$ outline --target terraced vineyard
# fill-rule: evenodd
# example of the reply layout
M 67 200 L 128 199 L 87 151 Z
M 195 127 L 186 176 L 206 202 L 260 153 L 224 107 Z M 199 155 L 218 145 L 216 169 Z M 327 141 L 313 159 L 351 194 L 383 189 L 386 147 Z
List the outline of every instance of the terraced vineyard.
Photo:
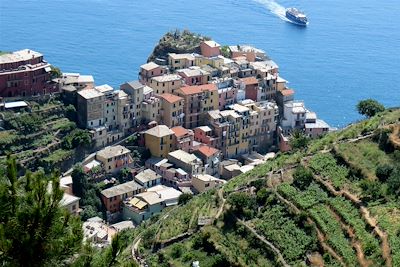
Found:
M 373 118 L 351 126 L 344 130 L 329 134 L 325 137 L 311 142 L 307 149 L 299 150 L 289 154 L 280 154 L 273 160 L 231 180 L 220 189 L 196 196 L 186 204 L 163 213 L 135 231 L 136 236 L 141 236 L 138 252 L 149 266 L 189 266 L 194 261 L 199 261 L 201 266 L 378 266 L 396 267 L 400 265 L 400 153 L 391 142 L 390 133 L 383 129 L 396 128 L 390 126 L 400 124 L 400 110 L 385 112 Z M 119 256 L 119 262 L 130 261 L 128 249 Z M 199 218 L 210 218 L 207 225 L 199 224 Z

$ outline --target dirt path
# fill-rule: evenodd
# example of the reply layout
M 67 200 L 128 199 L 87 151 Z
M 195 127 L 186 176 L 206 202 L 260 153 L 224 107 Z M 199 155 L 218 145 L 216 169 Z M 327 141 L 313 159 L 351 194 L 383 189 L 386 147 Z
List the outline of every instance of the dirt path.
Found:
M 370 226 L 380 239 L 381 243 L 382 255 L 385 261 L 387 267 L 392 267 L 391 249 L 388 240 L 387 233 L 380 229 L 375 218 L 371 215 L 367 208 L 363 205 L 360 199 L 346 190 L 341 189 L 339 192 L 329 182 L 324 180 L 318 175 L 314 175 L 314 179 L 321 184 L 330 192 L 335 196 L 342 196 L 351 201 L 359 210 L 365 222 Z
M 367 267 L 372 265 L 372 262 L 366 259 L 360 242 L 356 237 L 354 229 L 349 225 L 345 223 L 341 217 L 337 214 L 335 210 L 328 206 L 328 208 L 334 217 L 340 224 L 343 231 L 347 232 L 348 235 L 351 239 L 351 243 L 353 247 L 356 251 L 357 257 L 359 264 L 363 267 Z
M 222 213 L 223 212 L 226 200 L 223 195 L 223 190 L 221 187 L 218 191 L 218 195 L 221 200 L 222 198 L 222 203 L 216 215 L 215 216 L 214 220 L 217 220 L 219 218 Z
M 318 227 L 316 223 L 308 216 L 307 218 L 307 222 L 315 227 L 317 233 L 317 237 L 323 249 L 338 261 L 344 266 L 345 266 L 345 264 L 341 256 L 339 256 L 336 252 L 331 246 L 327 244 L 325 235 L 323 233 Z M 292 202 L 286 199 L 277 192 L 275 190 L 275 193 L 279 200 L 285 203 L 295 214 L 300 214 L 301 210 L 295 206 Z

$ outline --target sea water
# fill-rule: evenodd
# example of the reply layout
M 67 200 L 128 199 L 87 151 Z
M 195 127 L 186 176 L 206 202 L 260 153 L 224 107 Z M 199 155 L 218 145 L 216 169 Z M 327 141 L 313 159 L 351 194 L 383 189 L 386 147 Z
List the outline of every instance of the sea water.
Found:
M 308 0 L 289 1 L 253 0 L 146 0 L 0 0 L 0 50 L 11 51 L 28 48 L 41 52 L 50 63 L 59 67 L 65 72 L 75 72 L 94 75 L 96 84 L 108 84 L 116 88 L 123 82 L 137 79 L 139 65 L 144 63 L 161 36 L 169 30 L 186 28 L 211 37 L 222 45 L 251 44 L 264 50 L 280 66 L 280 75 L 290 82 L 288 86 L 296 91 L 296 99 L 304 100 L 309 109 L 317 112 L 319 116 L 333 126 L 343 126 L 360 118 L 354 107 L 360 99 L 375 98 L 387 106 L 400 106 L 400 4 L 399 0 L 374 1 L 370 0 L 330 0 L 326 1 Z M 284 10 L 288 7 L 295 7 L 305 12 L 310 20 L 309 27 L 300 27 L 285 21 Z

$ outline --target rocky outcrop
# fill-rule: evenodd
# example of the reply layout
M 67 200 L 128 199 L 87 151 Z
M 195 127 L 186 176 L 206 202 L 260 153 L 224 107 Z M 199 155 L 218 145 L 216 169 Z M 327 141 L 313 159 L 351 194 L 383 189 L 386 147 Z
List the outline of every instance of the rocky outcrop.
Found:
M 167 33 L 161 38 L 151 54 L 148 59 L 148 62 L 153 61 L 157 58 L 164 59 L 166 60 L 168 57 L 168 53 L 200 53 L 200 43 L 204 40 L 210 40 L 210 38 L 191 32 L 187 30 L 180 31 L 176 30 Z

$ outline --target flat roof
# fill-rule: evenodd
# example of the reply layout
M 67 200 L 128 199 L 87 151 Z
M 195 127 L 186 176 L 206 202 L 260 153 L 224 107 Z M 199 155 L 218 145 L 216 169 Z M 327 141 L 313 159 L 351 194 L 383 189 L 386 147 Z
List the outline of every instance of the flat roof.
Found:
M 95 89 L 102 93 L 110 92 L 110 91 L 112 92 L 114 90 L 110 85 L 106 84 L 102 85 L 100 85 L 95 87 Z
M 60 205 L 63 206 L 67 206 L 75 202 L 80 200 L 80 198 L 69 194 L 68 193 L 64 193 L 61 202 L 60 200 Z
M 316 122 L 314 123 L 305 123 L 305 127 L 306 129 L 319 128 L 319 129 L 323 128 L 327 128 L 329 129 L 330 127 L 326 122 L 320 119 L 316 119 Z
M 238 111 L 236 112 L 242 113 L 250 111 L 251 110 L 247 107 L 239 104 L 235 104 L 228 106 L 233 110 Z
M 204 41 L 202 42 L 211 47 L 221 47 L 219 46 L 221 45 L 216 42 L 212 40 L 208 40 L 210 41 Z
M 95 89 L 84 89 L 78 92 L 78 94 L 84 98 L 86 99 L 90 99 L 104 96 L 105 95 L 101 92 Z
M 200 175 L 196 175 L 193 177 L 204 182 L 213 181 L 222 181 L 222 180 L 210 175 L 206 174 L 198 174 Z
M 131 182 L 128 182 L 118 185 L 112 187 L 101 191 L 101 194 L 105 196 L 107 198 L 109 198 L 127 193 L 135 191 L 143 188 L 141 185 L 134 181 L 129 181 Z
M 0 56 L 0 64 L 5 64 L 10 63 L 23 61 L 27 61 L 27 60 L 43 56 L 41 53 L 28 49 L 25 49 L 17 51 L 11 53 L 7 53 Z
M 152 77 L 151 79 L 157 82 L 167 82 L 181 80 L 182 78 L 182 77 L 176 74 L 167 74 L 165 75 Z
M 99 151 L 98 151 L 96 155 L 105 158 L 110 158 L 126 154 L 131 152 L 130 150 L 123 146 L 119 145 L 115 146 L 109 146 Z
M 24 101 L 16 101 L 14 102 L 8 102 L 4 104 L 5 109 L 14 108 L 28 107 L 27 106 L 29 105 Z
M 183 69 L 177 70 L 177 73 L 181 73 L 185 75 L 187 77 L 193 77 L 206 75 L 210 75 L 210 73 L 209 72 L 204 70 L 200 68 L 185 68 L 187 69 Z
M 179 191 L 171 187 L 169 187 L 162 185 L 158 185 L 147 189 L 147 192 L 144 192 L 137 195 L 135 197 L 143 200 L 150 205 L 153 205 L 164 201 L 177 200 L 182 193 L 182 192 Z
M 184 59 L 193 60 L 195 59 L 195 55 L 193 54 L 186 53 L 182 54 L 171 53 L 167 54 L 173 59 L 176 60 Z
M 198 126 L 200 127 L 195 127 L 205 132 L 208 132 L 213 130 L 208 126 Z

